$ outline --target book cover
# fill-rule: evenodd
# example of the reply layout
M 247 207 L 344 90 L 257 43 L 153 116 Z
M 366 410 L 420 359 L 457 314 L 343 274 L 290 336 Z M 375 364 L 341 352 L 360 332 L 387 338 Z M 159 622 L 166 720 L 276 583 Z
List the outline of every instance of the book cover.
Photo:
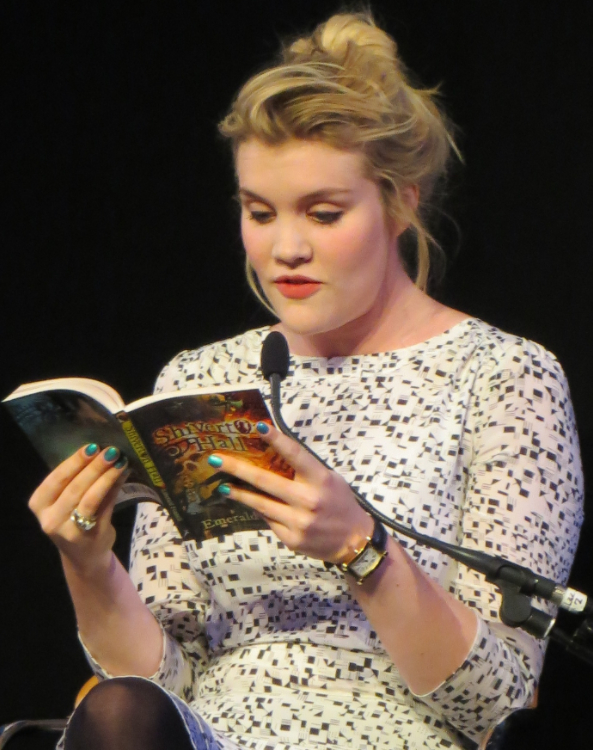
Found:
M 85 393 L 63 388 L 25 394 L 4 403 L 10 414 L 29 439 L 49 468 L 53 469 L 85 444 L 94 442 L 104 447 L 113 445 L 125 453 L 129 452 L 129 444 L 121 429 L 118 419 L 102 403 Z
M 106 399 L 109 406 L 101 401 L 104 384 L 84 379 L 64 379 L 24 385 L 4 400 L 4 404 L 49 467 L 53 469 L 85 444 L 95 442 L 103 448 L 113 444 L 129 458 L 130 477 L 118 496 L 118 505 L 147 500 L 159 502 L 169 513 L 183 538 L 199 541 L 240 531 L 267 528 L 266 522 L 252 510 L 218 492 L 217 488 L 223 482 L 238 483 L 236 479 L 210 466 L 206 460 L 213 453 L 238 455 L 261 467 L 292 478 L 294 473 L 291 467 L 260 438 L 255 426 L 260 420 L 273 424 L 262 394 L 257 388 L 165 393 L 139 400 L 122 409 L 123 403 L 119 397 Z
M 260 436 L 256 429 L 258 421 L 272 422 L 261 393 L 255 389 L 250 390 L 201 394 L 168 394 L 165 399 L 143 404 L 139 409 L 130 411 L 128 415 L 142 442 L 155 464 L 172 503 L 180 514 L 182 523 L 189 530 L 191 537 L 199 541 L 239 531 L 266 528 L 266 522 L 251 509 L 217 492 L 218 485 L 227 481 L 236 484 L 238 480 L 210 466 L 207 459 L 213 452 L 223 456 L 228 453 L 244 458 L 258 466 L 292 478 L 294 474 L 292 469 Z

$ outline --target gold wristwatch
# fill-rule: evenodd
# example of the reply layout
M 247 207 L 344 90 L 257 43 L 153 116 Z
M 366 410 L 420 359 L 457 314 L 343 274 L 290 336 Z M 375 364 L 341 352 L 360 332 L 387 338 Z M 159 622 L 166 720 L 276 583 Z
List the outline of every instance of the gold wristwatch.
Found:
M 338 566 L 342 571 L 350 575 L 355 579 L 357 584 L 362 584 L 382 563 L 387 555 L 386 547 L 388 535 L 384 525 L 374 518 L 374 529 L 371 537 L 367 537 L 366 542 L 360 549 L 356 550 L 354 556 L 349 560 L 340 562 Z

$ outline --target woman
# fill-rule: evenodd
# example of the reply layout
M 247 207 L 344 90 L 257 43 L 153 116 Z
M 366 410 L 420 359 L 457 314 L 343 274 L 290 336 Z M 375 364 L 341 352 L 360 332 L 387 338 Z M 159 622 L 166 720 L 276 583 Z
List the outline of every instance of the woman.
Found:
M 211 456 L 212 464 L 256 488 L 251 492 L 229 483 L 221 491 L 264 515 L 270 529 L 184 544 L 166 514 L 153 506 L 138 509 L 130 577 L 113 556 L 112 498 L 125 475 L 125 459 L 113 449 L 87 445 L 54 471 L 34 494 L 30 506 L 59 548 L 88 660 L 103 679 L 75 712 L 65 737 L 65 748 L 252 748 L 263 749 L 471 747 L 514 710 L 532 704 L 543 655 L 543 643 L 499 623 L 499 596 L 481 577 L 427 549 L 388 534 L 356 503 L 349 482 L 385 513 L 434 537 L 499 554 L 557 580 L 567 580 L 581 521 L 582 482 L 574 420 L 564 376 L 556 360 L 536 344 L 511 336 L 434 301 L 424 291 L 429 271 L 429 234 L 423 219 L 455 145 L 430 93 L 410 86 L 392 40 L 366 16 L 338 15 L 284 51 L 282 63 L 253 77 L 242 89 L 220 131 L 233 142 L 248 274 L 257 294 L 276 314 L 291 351 L 291 370 L 284 384 L 286 421 L 336 470 L 332 472 L 277 429 L 261 432 L 297 471 L 293 482 L 229 457 Z M 159 376 L 158 391 L 222 383 L 262 384 L 257 363 L 267 328 L 175 357 Z M 362 549 L 371 563 L 359 562 Z

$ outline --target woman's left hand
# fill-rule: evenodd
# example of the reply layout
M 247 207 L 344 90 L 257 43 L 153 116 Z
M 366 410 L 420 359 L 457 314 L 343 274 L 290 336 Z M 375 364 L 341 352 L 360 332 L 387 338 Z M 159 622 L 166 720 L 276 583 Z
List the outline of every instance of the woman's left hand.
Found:
M 246 505 L 259 513 L 286 546 L 293 550 L 324 561 L 339 562 L 352 556 L 353 551 L 373 530 L 373 520 L 359 505 L 346 481 L 337 473 L 327 468 L 295 441 L 271 426 L 268 431 L 260 431 L 261 438 L 271 445 L 295 470 L 295 478 L 292 480 L 233 456 L 215 454 L 214 462 L 227 472 L 250 485 L 260 492 L 228 485 L 225 495 Z

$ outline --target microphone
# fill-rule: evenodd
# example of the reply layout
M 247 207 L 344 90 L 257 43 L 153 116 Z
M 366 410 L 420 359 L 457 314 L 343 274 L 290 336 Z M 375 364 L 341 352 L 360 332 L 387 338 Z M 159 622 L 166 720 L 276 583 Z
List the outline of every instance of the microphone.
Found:
M 269 381 L 272 376 L 278 376 L 281 382 L 286 377 L 289 367 L 289 348 L 285 337 L 279 331 L 272 331 L 266 338 L 263 343 L 261 351 L 261 369 L 264 378 Z
M 280 394 L 281 381 L 286 377 L 289 367 L 289 348 L 285 337 L 279 331 L 271 331 L 263 342 L 260 361 L 263 377 L 270 382 L 271 392 L 271 402 L 274 419 L 281 432 L 294 439 L 312 453 L 299 439 L 297 435 L 286 425 L 280 410 L 281 399 Z
M 356 500 L 367 513 L 398 533 L 411 538 L 427 547 L 435 549 L 485 575 L 487 581 L 502 587 L 513 587 L 522 594 L 538 596 L 551 601 L 557 606 L 573 613 L 593 614 L 593 604 L 586 595 L 534 573 L 528 568 L 481 551 L 467 549 L 424 535 L 393 520 L 374 507 L 355 488 L 350 486 Z M 261 367 L 263 375 L 270 383 L 273 416 L 280 431 L 295 440 L 329 470 L 333 471 L 332 467 L 296 435 L 285 423 L 281 413 L 280 384 L 289 371 L 289 349 L 286 339 L 280 332 L 274 331 L 267 336 L 263 343 L 261 353 Z M 546 637 L 556 621 L 534 608 L 528 622 L 522 622 L 520 626 L 538 638 Z M 513 617 L 509 611 L 509 625 L 517 626 L 510 621 Z

